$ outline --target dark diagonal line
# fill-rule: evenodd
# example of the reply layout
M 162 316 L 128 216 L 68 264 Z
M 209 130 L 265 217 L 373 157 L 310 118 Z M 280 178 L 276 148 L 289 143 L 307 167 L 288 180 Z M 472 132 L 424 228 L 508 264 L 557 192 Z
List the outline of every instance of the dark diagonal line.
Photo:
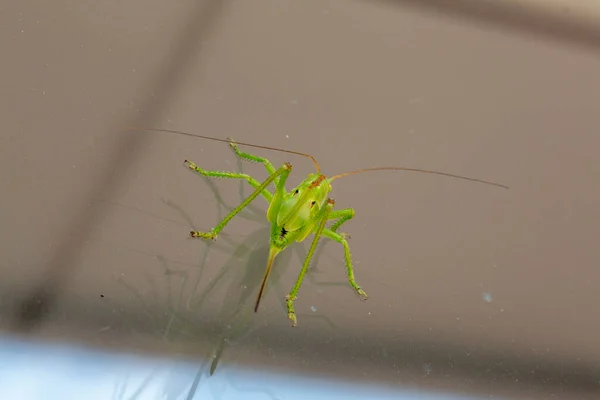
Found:
M 41 282 L 18 306 L 13 322 L 13 330 L 17 332 L 27 332 L 35 328 L 38 322 L 50 313 L 69 277 L 75 269 L 82 249 L 93 228 L 106 212 L 106 206 L 101 202 L 97 202 L 94 207 L 89 208 L 85 205 L 66 231 L 80 233 L 75 236 L 68 234 L 61 243 L 55 255 L 47 264 L 44 269 L 45 276 Z M 142 121 L 152 127 L 152 121 L 160 120 L 160 115 L 187 75 L 186 70 L 192 58 L 196 57 L 197 44 L 214 30 L 224 11 L 223 1 L 219 0 L 197 1 L 197 8 L 186 14 L 189 19 L 179 37 L 174 38 L 173 43 L 177 44 L 171 61 L 157 74 L 155 96 L 148 99 L 146 105 L 142 107 L 143 113 L 136 122 L 126 124 L 130 126 L 140 126 Z M 123 171 L 131 167 L 135 160 L 132 155 L 137 154 L 133 151 L 144 141 L 149 139 L 151 135 L 127 134 L 122 137 L 120 145 L 106 165 L 111 165 L 93 190 L 91 198 L 109 198 L 124 175 Z

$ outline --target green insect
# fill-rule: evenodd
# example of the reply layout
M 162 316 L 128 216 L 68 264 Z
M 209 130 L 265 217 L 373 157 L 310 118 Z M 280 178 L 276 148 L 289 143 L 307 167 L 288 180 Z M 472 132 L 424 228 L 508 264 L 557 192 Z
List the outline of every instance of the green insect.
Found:
M 328 178 L 321 173 L 320 167 L 315 158 L 308 154 L 287 150 L 227 140 L 166 129 L 144 129 L 150 131 L 163 132 L 228 143 L 238 157 L 243 160 L 263 164 L 269 175 L 262 183 L 250 176 L 242 173 L 213 171 L 205 170 L 189 160 L 184 160 L 188 168 L 204 176 L 245 180 L 254 188 L 254 192 L 226 216 L 209 232 L 190 231 L 190 235 L 195 238 L 217 239 L 218 235 L 234 217 L 257 197 L 262 195 L 268 203 L 267 219 L 271 225 L 270 236 L 270 249 L 266 269 L 253 311 L 257 311 L 276 256 L 294 242 L 302 242 L 311 234 L 315 235 L 294 286 L 286 297 L 288 318 L 292 321 L 292 326 L 297 326 L 295 302 L 302 283 L 318 244 L 320 238 L 324 236 L 335 241 L 343 246 L 348 280 L 350 285 L 360 297 L 366 300 L 368 296 L 356 281 L 350 252 L 346 234 L 337 231 L 346 222 L 354 217 L 355 212 L 353 208 L 334 209 L 335 201 L 328 196 L 332 189 L 332 182 L 339 178 L 364 172 L 390 170 L 426 173 L 467 180 L 509 189 L 505 185 L 468 177 L 423 169 L 396 167 L 381 167 L 361 169 L 332 176 Z M 276 170 L 269 160 L 240 151 L 238 145 L 283 152 L 310 158 L 316 167 L 316 173 L 309 174 L 300 184 L 290 191 L 286 191 L 286 183 L 293 166 L 288 161 Z M 336 221 L 329 227 L 325 227 L 328 221 Z M 270 185 L 274 185 L 274 192 L 267 190 Z

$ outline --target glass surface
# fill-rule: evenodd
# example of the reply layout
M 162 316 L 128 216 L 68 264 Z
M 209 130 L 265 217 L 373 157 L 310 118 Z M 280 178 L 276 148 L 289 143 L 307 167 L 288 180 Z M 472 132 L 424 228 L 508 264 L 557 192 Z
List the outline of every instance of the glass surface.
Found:
M 2 358 L 0 362 L 0 380 L 3 398 L 18 399 L 172 399 L 297 399 L 322 399 L 343 398 L 348 400 L 369 398 L 386 399 L 461 400 L 473 400 L 478 398 L 402 389 L 397 386 L 368 384 L 256 370 L 245 368 L 226 367 L 207 379 L 207 364 L 203 362 L 185 362 L 94 351 L 70 346 L 42 345 L 12 340 L 3 340 L 0 344 Z
M 6 337 L 87 348 L 101 353 L 155 357 L 203 369 L 201 389 L 227 384 L 224 371 L 238 371 L 259 390 L 256 377 L 290 382 L 282 392 L 269 392 L 275 398 L 295 398 L 293 387 L 309 389 L 318 382 L 360 394 L 364 387 L 383 396 L 472 396 L 476 398 L 597 399 L 600 393 L 600 345 L 597 314 L 600 255 L 595 240 L 600 234 L 598 168 L 600 81 L 598 9 L 565 1 L 541 2 L 291 1 L 84 1 L 24 2 L 8 0 L 0 6 L 0 46 L 2 50 L 0 164 L 1 327 Z M 340 229 L 347 233 L 357 281 L 370 297 L 362 303 L 347 281 L 343 246 L 324 238 L 295 301 L 299 326 L 291 328 L 284 299 L 293 286 L 312 239 L 291 246 L 278 257 L 258 313 L 252 310 L 269 255 L 268 203 L 259 197 L 226 227 L 216 242 L 190 238 L 189 229 L 208 230 L 252 192 L 245 181 L 204 179 L 185 168 L 184 158 L 210 170 L 245 172 L 262 181 L 268 176 L 260 164 L 241 163 L 226 144 L 141 130 L 124 131 L 132 127 L 167 128 L 313 154 L 326 176 L 379 165 L 425 168 L 509 184 L 509 190 L 448 178 L 408 172 L 369 172 L 335 180 L 332 193 L 337 208 L 353 207 L 357 215 Z M 293 163 L 288 190 L 315 170 L 311 162 L 301 156 L 262 149 L 243 148 L 278 165 Z M 20 373 L 7 365 L 0 379 Z M 24 358 L 40 377 L 39 366 Z

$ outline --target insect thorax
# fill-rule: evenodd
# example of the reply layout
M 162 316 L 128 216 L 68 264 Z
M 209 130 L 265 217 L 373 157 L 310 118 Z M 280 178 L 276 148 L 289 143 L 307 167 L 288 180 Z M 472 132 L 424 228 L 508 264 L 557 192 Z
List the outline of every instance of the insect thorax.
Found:
M 299 230 L 311 221 L 324 204 L 331 189 L 330 183 L 326 180 L 324 176 L 316 174 L 309 174 L 297 187 L 286 193 L 283 197 L 277 216 L 277 225 L 287 232 L 293 232 Z

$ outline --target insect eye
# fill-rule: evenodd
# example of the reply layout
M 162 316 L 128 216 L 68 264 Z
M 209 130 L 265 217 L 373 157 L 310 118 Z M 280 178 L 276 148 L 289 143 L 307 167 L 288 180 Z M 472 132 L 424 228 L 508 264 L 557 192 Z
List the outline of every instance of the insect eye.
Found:
M 311 207 L 313 207 L 316 203 L 316 201 L 312 201 L 311 203 Z
M 300 192 L 299 191 L 297 188 L 294 192 L 294 195 L 296 195 Z

